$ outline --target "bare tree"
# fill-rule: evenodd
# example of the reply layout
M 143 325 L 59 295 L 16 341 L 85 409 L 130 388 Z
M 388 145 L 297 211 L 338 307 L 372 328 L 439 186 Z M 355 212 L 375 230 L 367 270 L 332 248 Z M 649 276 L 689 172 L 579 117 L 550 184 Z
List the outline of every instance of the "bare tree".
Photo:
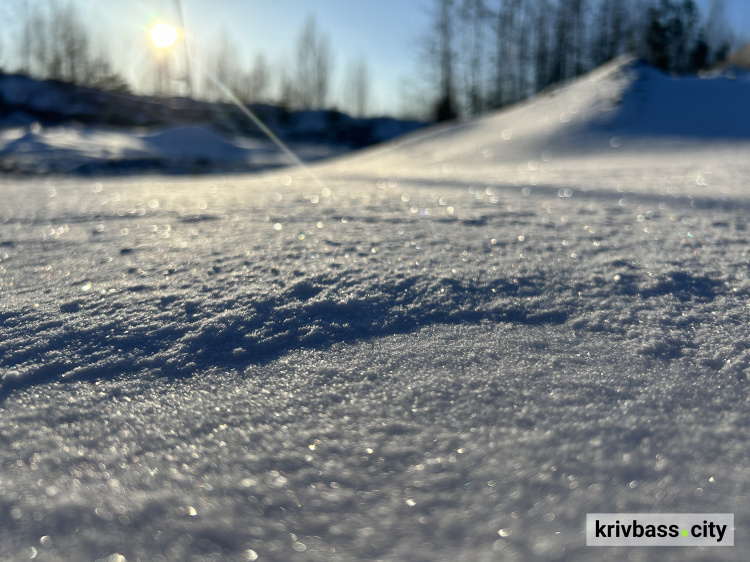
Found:
M 50 73 L 50 47 L 49 42 L 55 30 L 50 27 L 46 15 L 41 11 L 39 6 L 35 6 L 33 10 L 29 15 L 29 21 L 27 25 L 32 29 L 37 30 L 37 33 L 28 35 L 29 44 L 27 46 L 30 52 L 30 62 L 27 68 L 28 72 L 33 72 L 34 69 L 38 69 L 39 74 L 50 76 L 52 78 L 62 78 L 60 69 L 52 75 Z
M 7 21 L 12 21 L 14 16 L 12 15 L 13 11 L 10 6 L 4 5 L 0 7 L 0 20 Z M 6 45 L 4 39 L 6 34 L 0 34 L 0 70 L 4 69 L 3 68 L 3 53 L 6 52 L 5 49 Z
M 252 69 L 248 71 L 239 66 L 230 71 L 231 77 L 226 77 L 227 83 L 230 87 L 232 93 L 238 98 L 246 103 L 256 103 L 268 100 L 268 91 L 270 83 L 270 72 L 265 59 L 264 55 L 261 53 L 256 56 Z M 232 68 L 236 63 L 236 59 L 232 57 L 227 61 L 233 61 L 231 64 Z M 226 61 L 223 73 L 226 74 Z
M 106 44 L 102 42 L 101 38 L 96 38 L 96 41 L 92 43 L 90 60 L 87 66 L 88 74 L 84 85 L 110 92 L 127 93 L 131 91 L 130 87 L 126 80 L 116 71 L 111 62 Z
M 205 98 L 214 101 L 229 101 L 230 93 L 245 101 L 249 99 L 247 75 L 239 59 L 239 50 L 233 37 L 232 37 L 226 29 L 220 31 L 214 43 L 215 49 L 207 54 L 209 72 L 205 73 L 203 84 L 203 94 Z
M 89 41 L 88 34 L 72 4 L 62 5 L 52 4 L 51 24 L 57 28 L 60 42 L 59 47 L 63 53 L 63 75 L 66 80 L 76 83 L 83 83 L 89 61 L 88 45 Z
M 295 106 L 297 94 L 293 79 L 285 69 L 289 66 L 283 63 L 281 66 L 282 71 L 279 76 L 279 100 L 281 107 L 285 110 L 290 110 Z
M 120 90 L 127 88 L 127 84 L 113 69 L 106 49 L 102 46 L 96 55 L 92 54 L 91 34 L 80 15 L 72 3 L 64 4 L 54 0 L 32 4 L 27 1 L 21 2 L 17 11 L 20 18 L 21 36 L 18 47 L 18 53 L 21 63 L 21 70 L 35 76 L 66 81 L 82 85 L 97 85 L 108 84 L 111 88 Z
M 484 54 L 484 34 L 486 23 L 487 11 L 484 0 L 462 0 L 459 11 L 460 15 L 459 20 L 461 24 L 460 30 L 462 47 L 460 61 L 462 73 L 462 84 L 464 104 L 468 113 L 474 115 L 481 113 L 484 109 L 485 99 L 484 69 L 485 65 Z
M 496 57 L 495 78 L 493 106 L 500 107 L 524 98 L 533 83 L 533 72 L 532 39 L 535 31 L 533 14 L 534 6 L 530 3 L 523 0 L 507 0 L 499 3 L 495 15 L 496 23 L 495 27 Z
M 318 108 L 324 108 L 327 101 L 331 71 L 332 71 L 332 57 L 329 44 L 328 36 L 324 35 L 320 40 L 318 44 L 315 69 L 316 67 L 314 98 L 314 106 Z
M 550 12 L 549 0 L 539 0 L 534 32 L 535 36 L 534 75 L 534 82 L 535 90 L 539 91 L 546 87 L 550 84 L 550 19 L 541 16 Z
M 214 58 L 214 62 L 212 66 L 213 72 L 213 77 L 222 85 L 229 90 L 235 92 L 237 91 L 236 84 L 238 69 L 237 59 L 235 55 L 236 51 L 236 46 L 225 29 L 220 35 L 217 43 L 219 46 Z M 227 101 L 226 93 L 214 85 L 214 95 L 216 99 L 223 101 Z
M 296 91 L 296 105 L 302 109 L 321 109 L 325 107 L 328 98 L 332 61 L 329 40 L 327 34 L 320 32 L 315 18 L 311 16 L 304 24 L 297 42 Z
M 721 61 L 728 55 L 730 51 L 737 47 L 736 37 L 728 21 L 726 13 L 726 4 L 725 0 L 712 0 L 703 29 L 703 38 L 709 48 L 706 62 L 709 66 Z
M 567 65 L 569 54 L 567 50 L 569 46 L 568 36 L 569 22 L 570 18 L 567 5 L 570 0 L 559 0 L 555 14 L 555 21 L 552 41 L 553 49 L 549 80 L 553 83 L 567 79 Z
M 628 17 L 625 11 L 624 0 L 604 0 L 600 5 L 597 36 L 595 40 L 593 60 L 594 64 L 601 64 L 623 53 L 628 47 Z
M 516 71 L 515 95 L 512 101 L 516 102 L 526 98 L 533 92 L 533 79 L 532 66 L 534 58 L 532 48 L 533 45 L 532 40 L 534 29 L 534 23 L 535 17 L 534 6 L 532 2 L 521 2 L 517 9 L 519 13 L 518 18 L 516 37 L 517 44 L 516 61 L 517 70 Z
M 270 70 L 263 54 L 259 53 L 255 58 L 254 63 L 249 75 L 249 88 L 250 100 L 254 102 L 259 102 L 268 101 L 270 82 Z
M 572 64 L 571 75 L 576 76 L 581 74 L 588 68 L 585 60 L 587 36 L 586 22 L 584 16 L 586 9 L 586 0 L 570 0 L 569 6 L 570 12 L 571 29 L 568 37 L 572 59 Z
M 20 4 L 18 11 L 18 15 L 21 22 L 21 31 L 18 43 L 18 49 L 20 61 L 20 66 L 19 70 L 27 73 L 31 73 L 33 53 L 32 39 L 34 35 L 33 30 L 32 14 L 28 0 L 23 0 Z
M 439 121 L 451 119 L 457 117 L 456 90 L 454 71 L 455 64 L 454 25 L 455 16 L 454 9 L 454 0 L 436 0 L 432 16 L 433 16 L 432 29 L 425 41 L 426 50 L 438 92 L 435 104 L 435 118 Z
M 369 75 L 367 63 L 363 56 L 358 59 L 350 62 L 347 68 L 344 83 L 344 104 L 353 115 L 361 117 L 366 114 L 368 107 Z

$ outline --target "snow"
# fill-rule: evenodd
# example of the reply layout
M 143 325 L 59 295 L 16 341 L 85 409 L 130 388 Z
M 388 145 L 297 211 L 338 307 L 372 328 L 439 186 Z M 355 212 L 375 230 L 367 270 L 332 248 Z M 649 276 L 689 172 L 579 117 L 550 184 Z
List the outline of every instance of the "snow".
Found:
M 175 127 L 145 138 L 144 142 L 155 152 L 163 156 L 191 159 L 196 158 L 205 158 L 215 161 L 226 162 L 248 157 L 247 153 L 239 147 L 220 138 L 207 129 L 200 127 Z
M 27 174 L 52 173 L 102 174 L 163 173 L 175 174 L 198 173 L 233 173 L 255 171 L 292 164 L 289 157 L 234 105 L 193 100 L 181 97 L 161 99 L 106 92 L 57 81 L 39 81 L 23 75 L 7 75 L 0 72 L 0 171 Z M 308 162 L 340 155 L 361 147 L 388 140 L 424 127 L 425 123 L 384 118 L 356 118 L 334 111 L 303 111 L 289 112 L 282 108 L 255 103 L 250 108 L 264 124 L 289 145 L 300 160 Z M 16 130 L 25 126 L 26 137 L 17 143 Z
M 6 128 L 0 128 L 0 169 L 10 172 L 27 174 L 50 173 L 145 173 L 157 171 L 179 174 L 198 172 L 245 172 L 290 165 L 289 159 L 271 139 L 223 135 L 204 126 L 171 126 L 153 130 L 134 130 L 95 126 L 63 125 L 44 127 L 21 113 L 15 112 L 4 121 Z M 351 146 L 332 139 L 326 129 L 298 129 L 292 126 L 287 133 L 295 139 L 288 143 L 298 157 L 307 162 L 344 154 L 352 150 Z M 401 132 L 412 130 L 404 122 L 392 121 L 391 126 L 383 127 L 379 125 L 382 120 L 374 120 L 372 128 L 363 127 L 369 139 L 391 139 Z
M 749 335 L 747 322 L 748 136 L 735 120 L 706 134 L 664 117 L 646 131 L 665 91 L 702 96 L 698 80 L 676 81 L 624 59 L 531 101 L 476 121 L 443 126 L 313 167 L 314 181 L 304 170 L 286 169 L 255 175 L 0 178 L 0 420 L 0 548 L 5 559 L 176 560 L 741 560 L 748 540 L 737 532 L 736 546 L 711 549 L 586 548 L 583 526 L 587 512 L 729 512 L 742 522 L 750 515 L 747 454 Z M 706 77 L 729 107 L 746 98 L 742 80 Z M 642 122 L 624 120 L 639 98 Z

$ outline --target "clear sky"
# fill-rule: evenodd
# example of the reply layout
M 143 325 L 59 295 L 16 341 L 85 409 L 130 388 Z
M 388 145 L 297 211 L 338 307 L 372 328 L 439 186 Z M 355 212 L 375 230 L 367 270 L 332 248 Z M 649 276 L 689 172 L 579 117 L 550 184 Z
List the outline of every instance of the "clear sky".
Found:
M 208 52 L 223 33 L 231 36 L 238 46 L 238 51 L 250 62 L 259 51 L 265 53 L 272 68 L 291 63 L 298 34 L 305 20 L 311 15 L 316 16 L 320 29 L 329 34 L 335 63 L 332 89 L 334 102 L 341 96 L 344 70 L 349 62 L 363 56 L 369 64 L 371 89 L 370 112 L 394 112 L 398 107 L 404 81 L 419 77 L 419 41 L 429 25 L 430 0 L 182 0 L 187 31 L 197 54 Z M 176 20 L 175 0 L 72 0 L 86 21 L 91 23 L 95 33 L 109 44 L 117 65 L 132 82 L 140 80 L 152 54 L 148 40 L 148 29 L 155 19 Z M 741 36 L 750 38 L 750 0 L 726 0 L 730 21 Z M 15 6 L 21 6 L 24 0 L 0 0 L 0 31 L 4 38 L 4 49 L 10 53 L 16 35 L 7 21 Z M 697 0 L 704 14 L 711 0 Z M 3 60 L 10 60 L 7 52 Z

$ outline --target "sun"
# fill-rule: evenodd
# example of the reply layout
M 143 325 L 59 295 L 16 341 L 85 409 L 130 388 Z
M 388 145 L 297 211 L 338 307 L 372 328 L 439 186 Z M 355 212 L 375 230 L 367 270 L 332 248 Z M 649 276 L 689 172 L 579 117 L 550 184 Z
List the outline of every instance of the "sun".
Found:
M 178 36 L 178 31 L 173 27 L 165 23 L 156 23 L 151 29 L 150 34 L 153 42 L 157 48 L 168 48 L 174 44 Z

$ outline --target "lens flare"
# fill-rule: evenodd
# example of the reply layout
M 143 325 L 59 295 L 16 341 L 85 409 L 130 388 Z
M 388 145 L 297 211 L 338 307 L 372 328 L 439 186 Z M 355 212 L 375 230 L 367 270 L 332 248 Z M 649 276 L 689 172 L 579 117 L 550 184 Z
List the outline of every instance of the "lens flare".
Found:
M 178 35 L 177 29 L 165 23 L 156 23 L 151 29 L 150 33 L 152 41 L 157 48 L 167 48 L 172 46 L 177 39 Z

